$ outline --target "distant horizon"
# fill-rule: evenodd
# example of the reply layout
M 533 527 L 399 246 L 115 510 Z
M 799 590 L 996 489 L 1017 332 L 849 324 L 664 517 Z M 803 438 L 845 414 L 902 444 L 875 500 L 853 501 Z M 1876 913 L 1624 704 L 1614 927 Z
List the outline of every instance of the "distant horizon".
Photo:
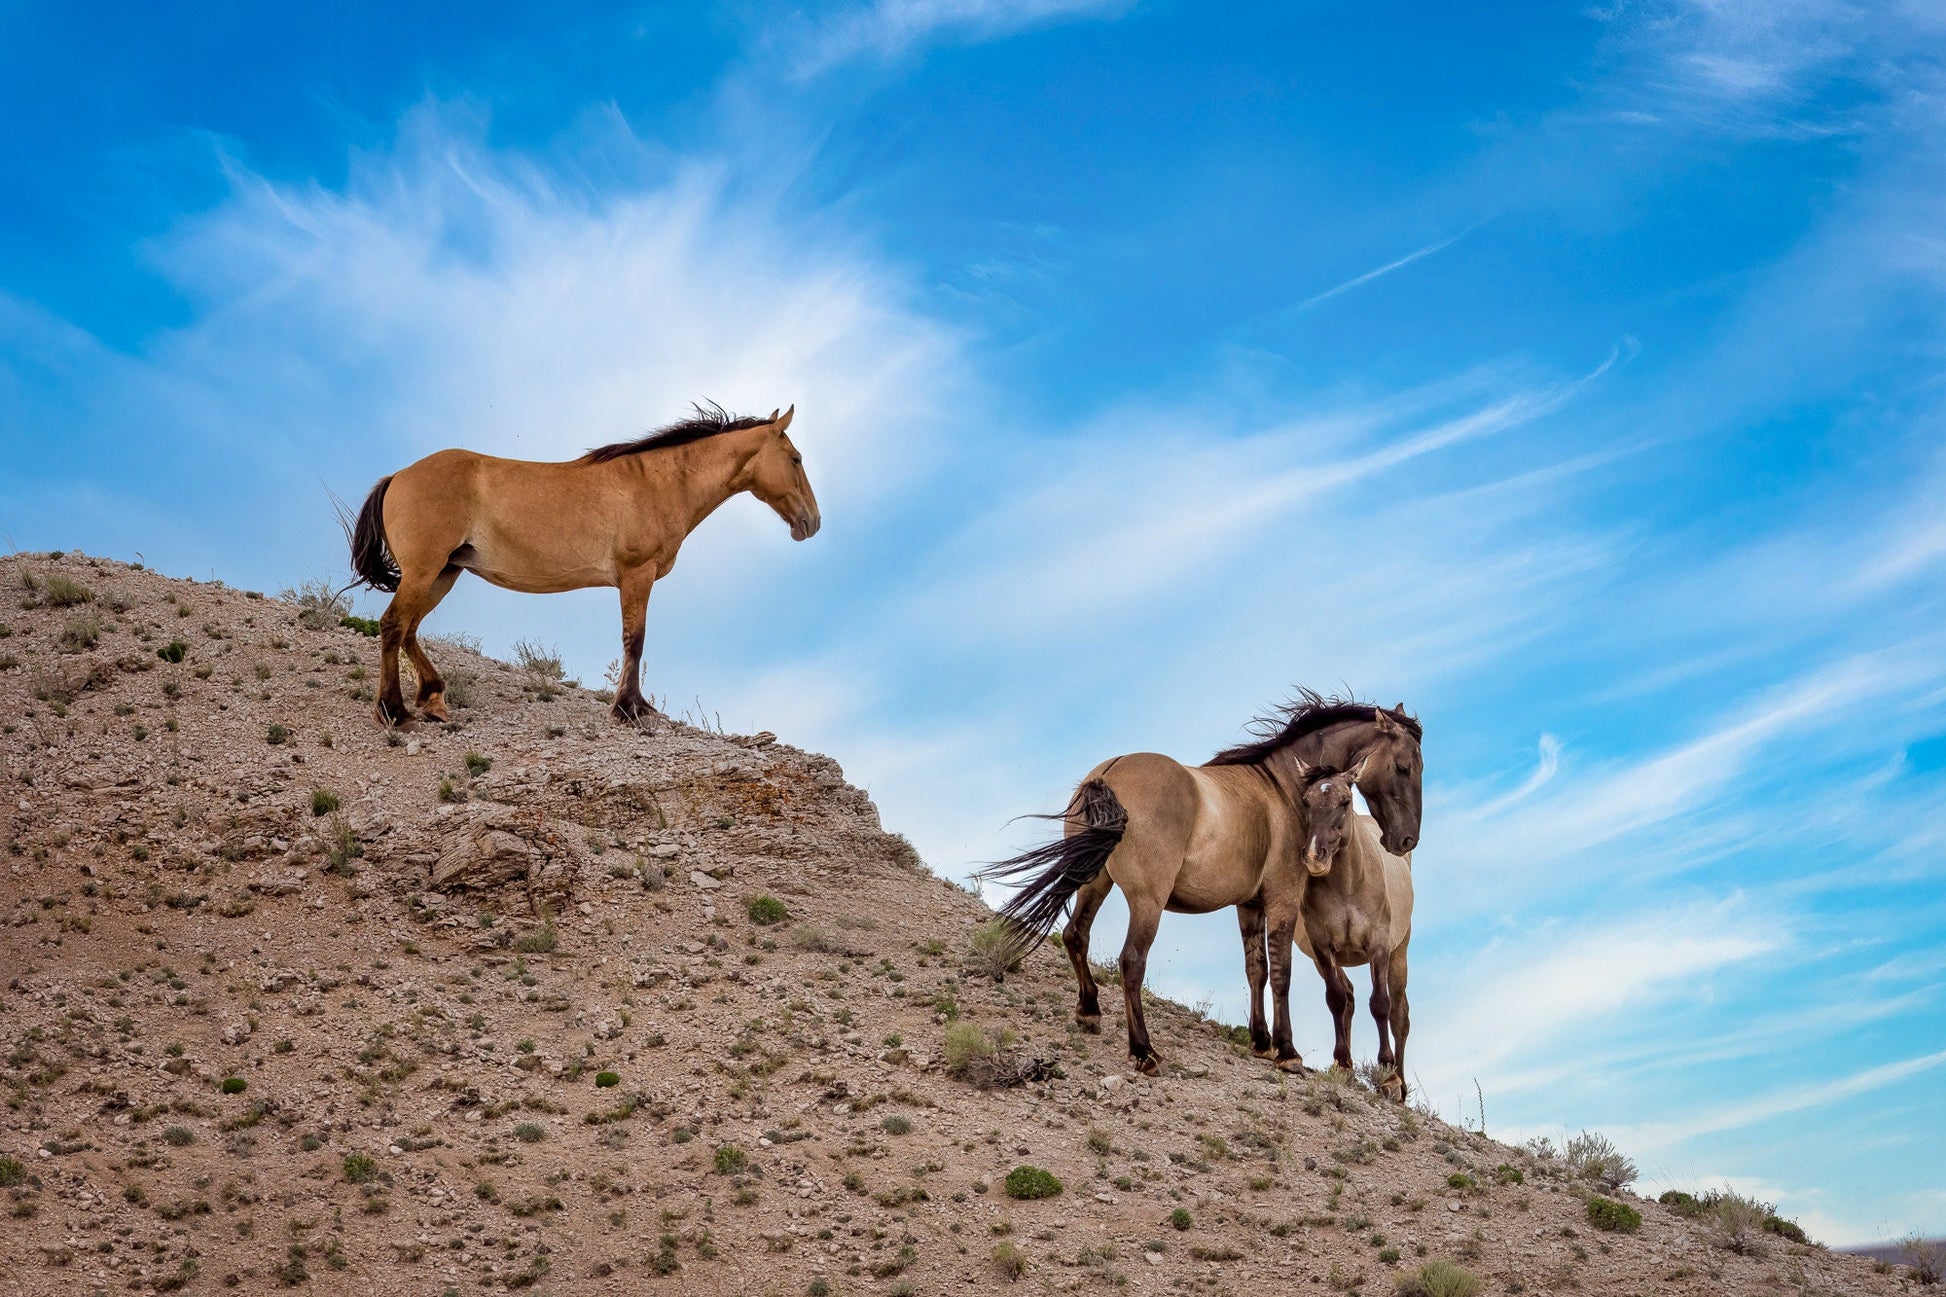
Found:
M 0 533 L 23 550 L 77 549 L 261 591 L 351 576 L 331 505 L 441 446 L 556 460 L 669 423 L 704 398 L 745 414 L 789 405 L 825 526 L 803 545 L 753 500 L 734 500 L 701 527 L 650 603 L 644 689 L 684 710 L 830 754 L 946 877 L 1021 849 L 1097 760 L 1141 749 L 1201 762 L 1300 685 L 1408 706 L 1426 724 L 1426 819 L 1415 866 L 1412 1065 L 1429 1102 L 1504 1139 L 1600 1130 L 1640 1163 L 1645 1191 L 1728 1186 L 1766 1200 L 1834 1247 L 1946 1230 L 1946 461 L 1946 253 L 1946 15 L 1800 0 L 1755 11 L 1685 0 L 1573 12 L 1526 4 L 1471 14 L 1424 4 L 1386 15 L 1123 0 L 863 0 L 779 7 L 755 2 L 672 11 L 598 5 L 559 17 L 370 7 L 251 18 L 22 6 L 0 61 L 0 239 Z M 518 597 L 465 578 L 425 630 L 549 644 L 592 687 L 621 652 L 614 590 Z M 1166 916 L 1149 967 L 1157 991 L 1240 1021 L 1244 983 L 1234 918 Z M 1300 967 L 1293 998 L 1304 1053 L 1329 1045 L 1316 974 Z M 1123 922 L 1112 901 L 1093 953 L 1112 958 Z

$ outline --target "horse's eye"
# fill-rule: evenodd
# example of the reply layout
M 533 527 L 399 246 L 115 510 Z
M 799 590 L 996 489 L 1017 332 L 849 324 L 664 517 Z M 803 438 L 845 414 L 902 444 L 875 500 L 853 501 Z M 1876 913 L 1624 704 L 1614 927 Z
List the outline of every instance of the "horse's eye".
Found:
M 801 455 L 793 455 L 792 459 L 793 465 L 801 466 L 802 462 Z

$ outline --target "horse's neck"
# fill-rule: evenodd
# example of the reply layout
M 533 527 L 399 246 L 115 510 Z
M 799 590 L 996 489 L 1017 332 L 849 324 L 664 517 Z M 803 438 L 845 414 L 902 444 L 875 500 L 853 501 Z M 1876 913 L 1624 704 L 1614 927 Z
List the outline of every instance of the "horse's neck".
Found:
M 1292 742 L 1284 751 L 1292 757 L 1313 766 L 1320 765 L 1339 770 L 1347 768 L 1370 743 L 1376 728 L 1371 721 L 1348 720 L 1317 730 Z
M 748 487 L 741 480 L 744 470 L 761 445 L 761 435 L 768 435 L 768 428 L 721 433 L 669 450 L 658 474 L 651 472 L 652 489 L 673 491 L 681 501 L 686 533 L 693 530 L 726 501 Z

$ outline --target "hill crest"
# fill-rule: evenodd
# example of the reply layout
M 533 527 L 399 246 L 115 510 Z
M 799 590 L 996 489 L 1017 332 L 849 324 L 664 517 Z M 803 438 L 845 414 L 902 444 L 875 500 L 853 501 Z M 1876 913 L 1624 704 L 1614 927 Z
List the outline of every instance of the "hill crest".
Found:
M 0 1115 L 0 1292 L 268 1290 L 634 1292 L 1226 1291 L 1251 1286 L 1389 1294 L 1433 1262 L 1451 1262 L 1497 1292 L 1897 1292 L 1897 1274 L 1758 1230 L 1742 1237 L 1581 1178 L 1567 1165 L 1384 1102 L 1353 1081 L 1284 1077 L 1187 1009 L 1155 1001 L 1162 1078 L 1129 1073 L 1116 1021 L 1098 1038 L 1072 1029 L 1069 971 L 1052 946 L 996 981 L 975 948 L 986 905 L 928 871 L 833 761 L 763 736 L 730 736 L 672 722 L 630 732 L 542 660 L 523 668 L 444 644 L 455 722 L 386 733 L 370 720 L 376 643 L 322 609 L 71 553 L 0 562 L 0 745 L 6 813 L 0 1011 L 7 1105 Z M 1009 1197 L 1007 1173 L 1024 1164 L 1051 1172 L 1065 1191 L 1039 1200 Z M 1602 1195 L 1640 1213 L 1634 1233 L 1596 1229 L 1587 1200 Z

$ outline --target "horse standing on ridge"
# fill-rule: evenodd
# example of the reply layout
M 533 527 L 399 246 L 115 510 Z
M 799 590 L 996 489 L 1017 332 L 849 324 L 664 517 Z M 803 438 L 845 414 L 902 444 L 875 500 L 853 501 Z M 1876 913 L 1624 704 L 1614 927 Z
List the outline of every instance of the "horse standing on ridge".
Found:
M 395 725 L 408 718 L 400 684 L 399 655 L 403 650 L 418 677 L 416 705 L 427 719 L 447 720 L 443 680 L 417 640 L 419 624 L 467 570 L 502 588 L 537 594 L 606 586 L 620 589 L 624 657 L 612 715 L 631 724 L 652 710 L 639 687 L 647 605 L 653 584 L 671 571 L 683 540 L 728 498 L 747 490 L 778 513 L 799 542 L 817 533 L 822 519 L 799 453 L 787 435 L 795 408 L 767 417 L 731 417 L 719 407 L 698 405 L 693 416 L 638 440 L 599 447 L 568 463 L 544 463 L 498 458 L 456 448 L 437 452 L 377 482 L 348 531 L 357 583 L 394 594 L 380 620 L 381 676 L 375 711 L 380 724 Z
M 1293 1047 L 1289 1004 L 1293 941 L 1312 960 L 1325 984 L 1326 1003 L 1335 1023 L 1334 1064 L 1352 1070 L 1351 1033 L 1356 1000 L 1346 968 L 1369 964 L 1373 974 L 1369 1006 L 1378 1032 L 1377 1081 L 1383 1094 L 1405 1101 L 1404 1053 L 1409 1024 L 1407 961 L 1414 896 L 1410 854 L 1386 851 L 1377 822 L 1352 811 L 1351 789 L 1364 773 L 1362 761 L 1346 771 L 1297 763 L 1302 851 L 1266 870 L 1259 903 L 1267 925 L 1269 976 L 1275 1008 L 1275 1050 L 1302 1068 Z M 1261 1002 L 1265 978 L 1261 964 L 1247 965 L 1253 1011 Z
M 1129 926 L 1119 961 L 1131 1056 L 1139 1070 L 1154 1075 L 1161 1064 L 1147 1031 L 1140 997 L 1147 959 L 1163 912 L 1205 913 L 1235 905 L 1255 986 L 1256 968 L 1267 962 L 1262 892 L 1266 870 L 1295 858 L 1303 846 L 1296 761 L 1343 769 L 1363 759 L 1359 784 L 1390 848 L 1408 852 L 1418 841 L 1422 801 L 1421 726 L 1401 708 L 1391 710 L 1302 691 L 1298 702 L 1259 724 L 1259 740 L 1226 750 L 1202 766 L 1190 767 L 1157 753 L 1136 753 L 1109 759 L 1090 772 L 1069 802 L 1063 838 L 987 867 L 982 878 L 1028 880 L 999 912 L 1014 925 L 1019 954 L 1036 947 L 1072 902 L 1062 939 L 1078 982 L 1076 1021 L 1086 1029 L 1099 1030 L 1098 989 L 1087 961 L 1092 921 L 1111 887 L 1120 886 L 1129 905 Z M 1258 1001 L 1251 1012 L 1253 1047 L 1266 1056 L 1274 1048 Z M 1281 1066 L 1298 1058 L 1287 1043 L 1276 1051 Z

